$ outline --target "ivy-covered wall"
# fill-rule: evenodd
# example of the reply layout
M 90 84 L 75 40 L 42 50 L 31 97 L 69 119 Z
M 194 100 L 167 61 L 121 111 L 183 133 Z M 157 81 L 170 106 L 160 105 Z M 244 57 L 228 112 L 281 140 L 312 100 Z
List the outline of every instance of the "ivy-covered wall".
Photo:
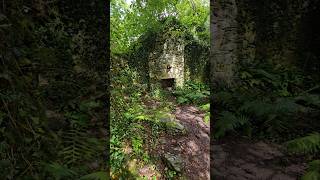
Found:
M 175 78 L 175 86 L 183 86 L 185 81 L 190 80 L 206 82 L 209 76 L 209 66 L 208 62 L 209 56 L 209 46 L 198 43 L 191 35 L 186 33 L 186 31 L 176 22 L 172 22 L 174 23 L 156 32 L 150 32 L 141 36 L 136 45 L 132 47 L 131 53 L 128 57 L 130 66 L 136 69 L 139 73 L 142 81 L 149 84 L 154 84 L 158 83 L 163 79 Z
M 185 62 L 185 80 L 189 80 L 207 83 L 209 79 L 209 50 L 210 49 L 209 45 L 205 45 L 197 43 L 196 41 L 192 41 L 185 46 L 184 56 Z
M 184 77 L 185 79 L 184 70 L 184 41 L 182 37 L 172 35 L 176 31 L 167 31 L 163 36 L 159 36 L 159 39 L 156 39 L 156 47 L 154 51 L 150 52 L 148 60 L 149 64 L 149 75 L 152 83 L 158 82 L 162 79 L 168 79 L 173 78 L 175 81 L 175 87 L 182 87 L 184 83 Z

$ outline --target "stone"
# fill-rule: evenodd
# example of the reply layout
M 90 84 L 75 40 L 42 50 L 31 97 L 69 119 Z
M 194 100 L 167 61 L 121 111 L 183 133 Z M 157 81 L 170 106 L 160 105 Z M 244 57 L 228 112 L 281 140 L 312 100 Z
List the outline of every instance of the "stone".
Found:
M 175 132 L 175 133 L 179 133 L 186 134 L 187 132 L 186 128 L 179 122 L 178 122 L 172 114 L 165 114 L 163 117 L 159 118 L 160 123 L 164 124 L 164 125 L 167 130 Z
M 175 155 L 170 153 L 165 153 L 163 157 L 168 166 L 177 172 L 181 172 L 182 168 L 183 162 L 182 158 L 178 155 Z

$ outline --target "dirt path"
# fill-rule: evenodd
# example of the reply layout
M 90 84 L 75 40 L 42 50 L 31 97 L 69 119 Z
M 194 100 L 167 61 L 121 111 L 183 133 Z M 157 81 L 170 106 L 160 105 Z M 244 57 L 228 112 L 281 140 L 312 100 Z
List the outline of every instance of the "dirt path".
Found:
M 185 135 L 174 136 L 167 134 L 162 135 L 159 141 L 161 142 L 160 147 L 160 153 L 162 157 L 165 153 L 170 153 L 176 156 L 180 156 L 183 162 L 182 163 L 181 173 L 186 179 L 195 180 L 210 180 L 210 153 L 209 155 L 210 147 L 210 130 L 209 125 L 205 124 L 203 120 L 205 114 L 193 106 L 186 105 L 184 106 L 178 106 L 174 113 L 177 120 L 186 128 L 187 132 Z
M 237 137 L 235 138 L 228 138 L 219 142 L 214 142 L 214 145 L 211 147 L 213 152 L 213 159 L 210 164 L 213 168 L 212 175 L 214 176 L 210 179 L 219 180 L 264 180 L 295 180 L 300 178 L 306 167 L 306 163 L 303 163 L 303 159 L 291 158 L 285 156 L 280 150 L 280 146 L 275 144 L 260 142 L 251 142 L 247 140 Z
M 281 151 L 281 146 L 274 144 L 260 141 L 256 142 L 239 137 L 226 137 L 219 141 L 215 141 L 211 147 L 213 158 L 210 162 L 210 128 L 209 124 L 205 124 L 203 120 L 205 114 L 193 106 L 189 105 L 177 106 L 174 114 L 177 120 L 187 129 L 187 134 L 173 135 L 169 133 L 163 133 L 159 139 L 160 143 L 154 153 L 155 156 L 163 157 L 168 153 L 182 160 L 181 173 L 184 178 L 189 180 L 278 180 L 295 180 L 302 176 L 306 168 L 306 165 L 303 159 L 294 158 L 285 156 Z M 162 164 L 161 172 L 167 172 L 163 169 L 168 166 Z M 211 172 L 212 174 L 210 179 L 210 163 L 212 168 Z

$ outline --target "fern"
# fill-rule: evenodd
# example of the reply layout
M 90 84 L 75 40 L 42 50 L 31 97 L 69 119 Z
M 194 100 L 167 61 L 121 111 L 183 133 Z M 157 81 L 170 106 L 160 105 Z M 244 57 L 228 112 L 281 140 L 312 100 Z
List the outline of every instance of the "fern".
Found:
M 315 132 L 305 137 L 295 139 L 287 142 L 286 145 L 289 152 L 298 153 L 308 154 L 311 153 L 318 153 L 320 149 L 320 134 L 317 132 Z
M 44 170 L 47 172 L 56 179 L 69 178 L 69 179 L 76 176 L 77 174 L 76 172 L 71 170 L 65 166 L 61 165 L 57 163 L 53 163 L 49 164 L 44 164 Z
M 307 94 L 305 95 L 304 95 L 296 97 L 296 100 L 299 101 L 304 101 L 307 106 L 313 106 L 319 108 L 320 108 L 320 96 L 318 95 L 311 94 Z
M 177 102 L 179 104 L 183 104 L 188 102 L 189 100 L 186 98 L 182 97 L 178 97 Z
M 223 111 L 225 112 L 222 112 L 217 121 L 216 126 L 215 137 L 218 138 L 222 136 L 224 136 L 227 131 L 235 130 L 237 128 L 249 123 L 249 118 L 243 115 L 240 115 L 238 118 L 234 113 L 227 111 Z
M 273 105 L 274 109 L 273 107 L 274 112 L 279 113 L 292 113 L 297 112 L 302 109 L 302 106 L 298 105 L 300 104 L 295 103 L 295 100 L 291 98 L 281 98 L 276 101 L 274 107 Z
M 65 147 L 60 153 L 61 156 L 63 156 L 64 162 L 68 165 L 78 164 L 79 163 L 85 160 L 89 160 L 93 158 L 99 148 L 99 142 L 94 138 L 90 138 L 89 139 L 88 134 L 84 128 L 73 128 L 65 133 L 64 136 Z
M 214 98 L 216 102 L 221 104 L 223 105 L 227 105 L 232 104 L 233 100 L 233 97 L 231 93 L 227 92 L 220 91 L 222 92 L 219 92 L 215 94 L 214 93 Z
M 201 106 L 200 107 L 201 110 L 204 111 L 208 112 L 210 109 L 210 103 L 206 103 L 208 104 L 205 104 Z
M 204 101 L 209 97 L 210 93 L 207 89 L 208 89 L 204 84 L 188 81 L 183 88 L 179 88 L 172 93 L 177 97 L 177 101 L 179 104 L 196 103 L 201 103 Z
M 257 100 L 253 101 L 249 101 L 245 102 L 241 107 L 240 105 L 239 111 L 250 113 L 251 113 L 259 117 L 264 116 L 269 113 L 272 112 L 272 105 L 261 100 Z
M 309 163 L 309 166 L 306 173 L 303 175 L 302 180 L 319 180 L 320 178 L 320 160 L 313 160 L 313 161 Z

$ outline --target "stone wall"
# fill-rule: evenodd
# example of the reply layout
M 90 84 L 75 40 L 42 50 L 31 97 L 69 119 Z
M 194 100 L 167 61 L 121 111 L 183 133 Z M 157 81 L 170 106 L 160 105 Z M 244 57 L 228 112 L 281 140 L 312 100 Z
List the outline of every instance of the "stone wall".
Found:
M 190 80 L 195 82 L 199 82 L 208 83 L 209 79 L 209 73 L 210 71 L 208 62 L 209 60 L 209 52 L 210 46 L 196 42 L 194 41 L 195 42 L 188 43 L 185 47 L 184 55 L 185 63 L 185 81 Z
M 185 65 L 184 60 L 184 42 L 183 38 L 176 37 L 171 35 L 169 30 L 165 35 L 161 36 L 156 40 L 155 49 L 150 53 L 148 61 L 149 63 L 149 70 L 150 84 L 154 84 L 158 82 L 162 79 L 166 79 L 175 78 L 175 87 L 179 87 L 183 86 L 185 77 L 184 68 Z
M 319 19 L 319 13 L 315 13 L 319 8 L 320 0 L 277 0 L 263 1 L 241 0 L 215 0 L 211 5 L 211 46 L 210 55 L 211 83 L 216 87 L 227 87 L 236 84 L 237 80 L 237 73 L 240 66 L 248 66 L 266 61 L 276 64 L 282 64 L 288 66 L 295 66 L 302 68 L 301 64 L 309 64 L 316 61 L 319 56 L 316 51 L 310 52 L 312 48 L 309 44 L 320 44 L 318 43 L 310 43 L 307 41 L 319 42 L 319 33 L 315 32 L 310 32 L 306 35 L 306 29 L 314 29 L 309 19 Z M 307 60 L 311 52 L 313 60 Z M 308 14 L 312 14 L 318 17 L 308 17 Z M 314 37 L 313 39 L 307 37 Z
M 221 84 L 218 86 L 229 86 L 234 83 L 235 74 L 237 66 L 236 65 L 238 60 L 237 53 L 237 40 L 238 36 L 237 31 L 237 25 L 238 25 L 236 20 L 238 13 L 236 2 L 235 0 L 218 0 L 211 3 L 211 49 L 210 53 L 211 65 L 211 76 L 212 84 Z M 225 85 L 221 85 L 222 82 Z

